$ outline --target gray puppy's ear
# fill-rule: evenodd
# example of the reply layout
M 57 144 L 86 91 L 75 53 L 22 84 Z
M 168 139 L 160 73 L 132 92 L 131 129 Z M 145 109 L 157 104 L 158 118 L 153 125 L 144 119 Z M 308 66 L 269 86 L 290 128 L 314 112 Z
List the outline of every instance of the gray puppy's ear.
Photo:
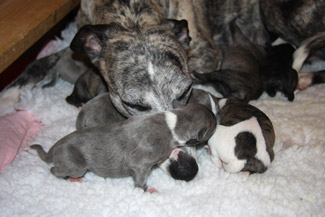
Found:
M 184 19 L 183 20 L 167 19 L 166 24 L 165 22 L 166 27 L 170 28 L 175 34 L 175 35 L 177 39 L 185 49 L 187 49 L 189 48 L 189 44 L 191 40 L 191 38 L 189 34 L 188 22 Z
M 81 28 L 77 33 L 73 39 L 70 45 L 71 50 L 77 53 L 81 53 L 85 54 L 93 61 L 100 57 L 105 49 L 107 39 L 108 39 L 113 36 L 116 32 L 123 30 L 123 29 L 120 25 L 113 23 L 112 24 L 106 25 L 86 25 Z

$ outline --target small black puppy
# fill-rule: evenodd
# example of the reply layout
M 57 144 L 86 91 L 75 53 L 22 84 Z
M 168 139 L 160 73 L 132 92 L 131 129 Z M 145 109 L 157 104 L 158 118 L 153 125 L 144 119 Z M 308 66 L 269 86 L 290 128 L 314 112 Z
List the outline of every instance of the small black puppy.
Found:
M 297 71 L 292 68 L 293 58 L 293 54 L 295 49 L 292 45 L 288 44 L 279 44 L 281 45 L 272 46 L 266 49 L 266 56 L 264 62 L 265 65 L 261 71 L 263 83 L 263 87 L 265 91 L 269 96 L 274 97 L 278 91 L 283 93 L 289 101 L 294 101 L 294 92 L 297 86 L 298 80 L 298 76 Z

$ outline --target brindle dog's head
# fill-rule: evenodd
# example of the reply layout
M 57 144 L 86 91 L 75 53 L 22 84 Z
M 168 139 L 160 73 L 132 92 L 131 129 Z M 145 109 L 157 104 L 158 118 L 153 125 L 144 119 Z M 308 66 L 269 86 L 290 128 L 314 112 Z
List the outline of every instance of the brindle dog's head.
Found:
M 118 110 L 127 117 L 134 115 L 168 110 L 172 108 L 172 102 L 175 100 L 181 100 L 185 103 L 190 95 L 192 82 L 188 71 L 186 52 L 190 39 L 188 32 L 187 21 L 168 20 L 161 25 L 148 27 L 141 29 L 126 29 L 119 25 L 114 23 L 106 25 L 88 25 L 81 28 L 71 43 L 70 47 L 74 52 L 85 53 L 100 70 L 109 87 L 109 91 L 112 101 Z

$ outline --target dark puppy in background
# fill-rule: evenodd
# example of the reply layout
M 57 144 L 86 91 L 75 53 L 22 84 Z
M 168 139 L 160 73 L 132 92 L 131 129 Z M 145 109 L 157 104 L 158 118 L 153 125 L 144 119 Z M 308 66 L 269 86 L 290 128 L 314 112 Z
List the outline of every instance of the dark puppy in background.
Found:
M 79 107 L 98 95 L 108 92 L 108 88 L 107 85 L 99 72 L 97 68 L 93 67 L 91 68 L 90 68 L 79 77 L 76 81 L 74 85 L 74 88 L 71 94 L 65 99 L 68 103 L 77 107 Z
M 92 99 L 86 103 L 80 111 L 77 118 L 76 125 L 77 130 L 96 126 L 100 126 L 114 123 L 126 120 L 127 118 L 120 113 L 114 106 L 111 101 L 108 93 L 104 93 Z M 189 181 L 193 179 L 196 175 L 199 169 L 196 160 L 196 155 L 195 148 L 185 147 L 180 147 L 177 151 L 173 152 L 170 156 L 166 161 L 159 165 L 160 168 L 168 174 L 175 179 Z
M 204 85 L 210 85 L 225 98 L 235 98 L 247 102 L 251 100 L 259 98 L 263 91 L 263 85 L 262 85 L 260 72 L 263 62 L 263 58 L 265 55 L 263 48 L 252 44 L 242 33 L 237 24 L 237 20 L 233 20 L 228 27 L 228 37 L 230 40 L 230 45 L 224 54 L 224 58 L 220 70 L 215 71 L 208 73 L 201 74 L 194 71 L 192 74 L 193 76 L 194 83 Z
M 295 49 L 291 44 L 286 43 L 283 44 L 271 46 L 266 49 L 266 55 L 264 61 L 264 66 L 261 72 L 263 84 L 263 89 L 269 96 L 274 97 L 278 91 L 285 95 L 289 101 L 294 101 L 294 94 L 298 81 L 298 76 L 297 71 L 292 68 L 293 58 L 293 54 Z
M 47 154 L 40 145 L 32 145 L 31 148 L 36 149 L 41 159 L 48 163 L 53 163 L 54 165 L 51 169 L 51 173 L 59 178 L 73 177 L 71 178 L 82 177 L 88 170 L 102 177 L 121 177 L 132 176 L 136 186 L 146 191 L 148 188 L 147 183 L 147 179 L 153 167 L 165 161 L 172 152 L 172 151 L 181 146 L 190 145 L 195 146 L 200 143 L 207 141 L 214 132 L 216 127 L 216 119 L 213 113 L 205 106 L 197 104 L 190 104 L 181 108 L 159 113 L 131 117 L 127 120 L 113 124 L 89 128 L 73 132 L 61 139 L 52 146 Z

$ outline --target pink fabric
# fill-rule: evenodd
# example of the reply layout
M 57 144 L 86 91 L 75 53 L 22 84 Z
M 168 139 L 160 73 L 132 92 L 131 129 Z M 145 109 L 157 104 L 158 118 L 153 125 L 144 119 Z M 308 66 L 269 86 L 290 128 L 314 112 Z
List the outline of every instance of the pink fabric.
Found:
M 0 117 L 0 170 L 2 170 L 9 164 L 13 161 L 18 152 L 25 148 L 28 142 L 32 141 L 33 139 L 32 137 L 36 135 L 38 131 L 42 128 L 43 124 L 39 121 L 35 120 L 34 115 L 27 111 L 22 110 L 17 112 Z

